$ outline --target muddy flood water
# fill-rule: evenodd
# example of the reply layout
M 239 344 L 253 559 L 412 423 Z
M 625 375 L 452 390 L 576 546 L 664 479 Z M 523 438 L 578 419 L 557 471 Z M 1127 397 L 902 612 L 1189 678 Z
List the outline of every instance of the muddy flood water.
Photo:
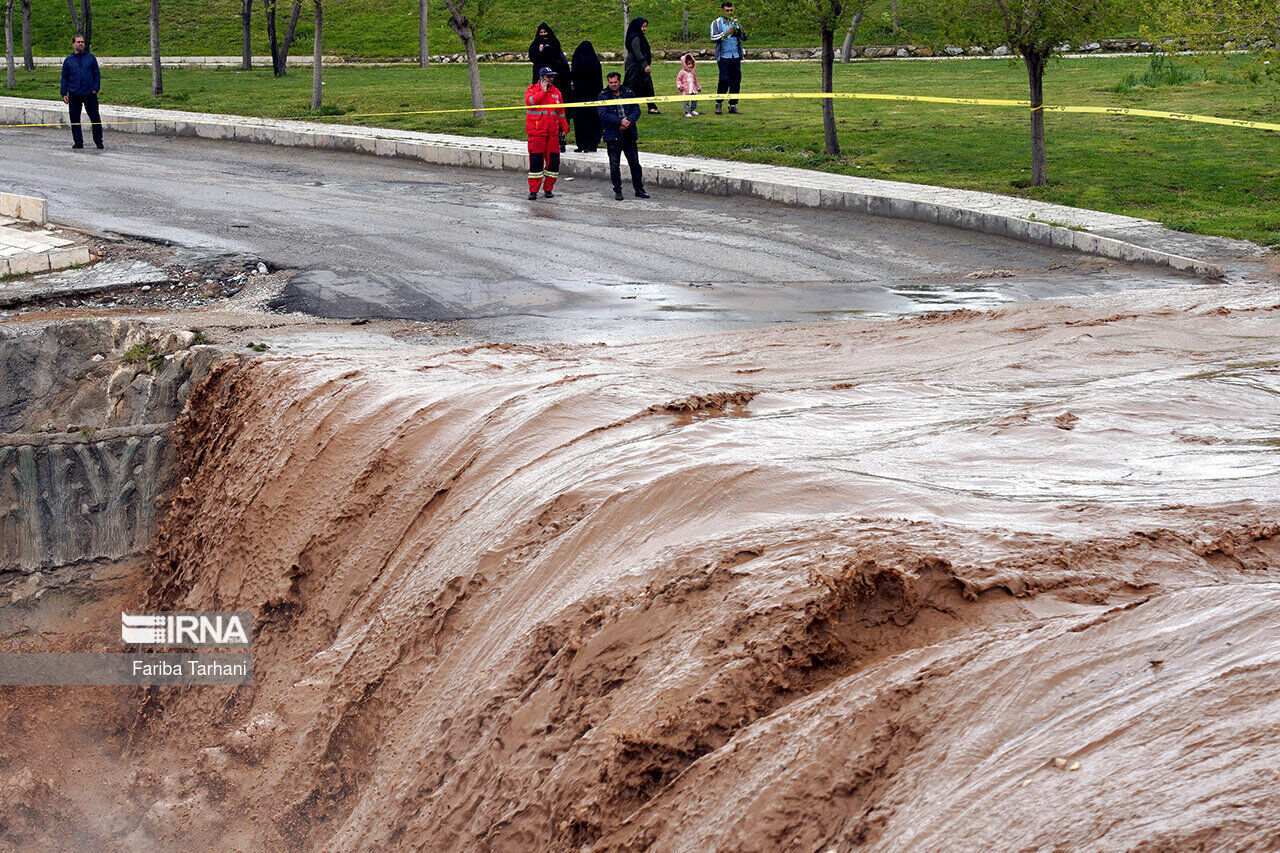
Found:
M 244 688 L 6 689 L 0 706 L 7 787 L 0 836 L 16 847 L 147 849 L 818 851 L 1280 850 L 1280 297 L 1272 284 L 1120 291 L 1073 303 L 1040 302 L 889 320 L 797 325 L 630 344 L 484 344 L 273 353 L 218 362 L 177 423 L 175 497 L 162 511 L 154 548 L 104 610 L 249 610 L 255 614 L 254 683 Z

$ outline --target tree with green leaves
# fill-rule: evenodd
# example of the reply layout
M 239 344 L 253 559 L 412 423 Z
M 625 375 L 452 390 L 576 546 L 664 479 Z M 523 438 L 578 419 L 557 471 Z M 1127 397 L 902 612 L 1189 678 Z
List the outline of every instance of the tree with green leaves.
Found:
M 1127 3 L 1134 0 L 939 0 L 933 9 L 943 18 L 943 37 L 954 44 L 1003 44 L 1022 57 L 1029 81 L 1031 113 L 1032 185 L 1041 187 L 1047 183 L 1047 159 L 1043 104 L 1043 83 L 1048 62 L 1057 46 L 1064 43 L 1078 43 L 1112 35 L 1120 24 Z
M 1146 23 L 1143 30 L 1153 41 L 1170 37 L 1175 48 L 1208 51 L 1221 51 L 1228 43 L 1242 49 L 1248 48 L 1260 53 L 1274 54 L 1280 46 L 1280 4 L 1273 0 L 1146 0 L 1143 19 Z
M 821 42 L 821 91 L 828 94 L 834 92 L 835 33 L 846 29 L 850 17 L 861 18 L 866 10 L 867 0 L 749 0 L 752 17 L 766 15 L 792 20 L 799 24 L 818 30 Z M 824 98 L 821 102 L 824 131 L 825 153 L 832 156 L 840 155 L 840 146 L 834 111 L 834 99 Z

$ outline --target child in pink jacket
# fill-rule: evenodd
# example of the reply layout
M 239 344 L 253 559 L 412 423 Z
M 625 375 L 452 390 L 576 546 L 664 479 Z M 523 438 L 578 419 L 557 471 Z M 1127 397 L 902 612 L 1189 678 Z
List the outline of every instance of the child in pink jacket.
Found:
M 676 83 L 679 92 L 687 96 L 699 94 L 702 90 L 696 72 L 696 61 L 692 54 L 686 53 L 682 58 L 682 67 L 677 76 Z M 691 117 L 701 115 L 696 109 L 697 100 L 687 100 L 685 104 L 684 117 Z

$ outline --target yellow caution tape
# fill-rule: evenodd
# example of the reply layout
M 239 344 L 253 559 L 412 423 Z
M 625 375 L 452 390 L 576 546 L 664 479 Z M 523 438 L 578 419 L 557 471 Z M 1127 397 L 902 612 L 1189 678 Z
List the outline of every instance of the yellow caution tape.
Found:
M 1193 114 L 1120 107 L 1040 105 L 1033 108 L 1029 100 L 954 98 L 929 96 L 873 93 L 842 93 L 743 93 L 735 95 L 702 93 L 695 96 L 683 95 L 644 97 L 568 103 L 562 106 L 568 109 L 603 106 L 733 99 L 742 101 L 759 100 L 871 100 L 983 106 L 1011 107 L 1065 113 L 1097 114 L 1172 120 L 1247 128 L 1268 131 L 1280 131 L 1280 124 Z M 284 118 L 317 121 L 329 119 L 341 120 L 490 112 L 524 111 L 530 108 L 522 103 L 518 106 L 438 109 L 322 116 L 302 115 Z M 157 119 L 104 119 L 102 124 L 116 126 L 152 123 Z M 0 125 L 6 128 L 67 127 L 66 122 Z M 224 121 L 182 119 L 186 124 L 228 124 Z M 284 120 L 243 117 L 243 123 L 251 123 L 256 120 Z

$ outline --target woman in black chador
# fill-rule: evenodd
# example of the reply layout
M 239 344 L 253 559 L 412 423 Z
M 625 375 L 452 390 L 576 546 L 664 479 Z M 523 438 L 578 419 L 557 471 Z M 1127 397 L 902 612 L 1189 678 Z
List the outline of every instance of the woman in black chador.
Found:
M 623 85 L 632 91 L 636 97 L 655 97 L 655 92 L 651 74 L 652 53 L 645 34 L 648 21 L 644 18 L 635 18 L 630 22 L 625 39 L 625 75 Z M 650 114 L 659 114 L 656 103 L 651 102 L 647 105 Z
M 538 83 L 540 75 L 540 70 L 546 66 L 557 72 L 556 83 L 566 102 L 573 100 L 571 93 L 570 67 L 558 39 L 547 23 L 543 22 L 537 26 L 535 38 L 529 49 L 529 57 L 532 64 L 532 76 L 531 83 Z
M 572 85 L 577 101 L 595 101 L 604 87 L 602 65 L 590 41 L 583 41 L 575 50 L 572 60 Z M 597 107 L 569 109 L 575 130 L 575 152 L 593 152 L 598 149 L 602 135 L 602 127 Z

